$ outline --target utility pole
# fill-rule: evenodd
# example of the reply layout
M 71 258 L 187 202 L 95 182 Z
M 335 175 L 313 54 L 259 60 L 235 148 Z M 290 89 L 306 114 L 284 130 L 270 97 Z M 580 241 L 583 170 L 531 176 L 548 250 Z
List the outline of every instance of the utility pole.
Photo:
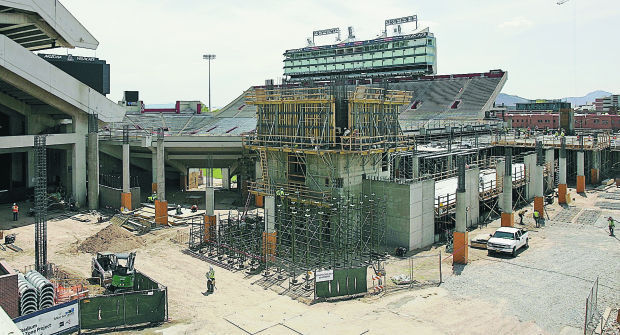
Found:
M 204 54 L 203 57 L 203 59 L 208 60 L 208 83 L 209 87 L 208 94 L 208 104 L 209 112 L 212 112 L 211 107 L 211 91 L 210 72 L 210 61 L 216 58 L 216 55 L 212 54 Z

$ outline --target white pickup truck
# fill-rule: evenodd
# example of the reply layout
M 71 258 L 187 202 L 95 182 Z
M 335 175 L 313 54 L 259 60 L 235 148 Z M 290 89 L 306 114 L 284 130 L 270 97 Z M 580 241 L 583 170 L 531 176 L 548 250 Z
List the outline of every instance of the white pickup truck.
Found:
M 529 240 L 528 232 L 519 228 L 505 227 L 501 227 L 491 236 L 487 243 L 487 249 L 490 256 L 494 252 L 511 253 L 515 258 L 517 250 L 524 246 L 529 247 L 528 239 Z

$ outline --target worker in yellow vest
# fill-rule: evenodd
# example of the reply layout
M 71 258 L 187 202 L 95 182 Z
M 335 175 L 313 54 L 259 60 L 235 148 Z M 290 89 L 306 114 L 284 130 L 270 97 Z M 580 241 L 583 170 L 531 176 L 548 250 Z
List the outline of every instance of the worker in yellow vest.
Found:
M 534 210 L 533 215 L 535 222 L 537 228 L 540 227 L 540 213 L 536 210 Z
M 19 207 L 18 207 L 15 202 L 12 207 L 13 219 L 13 221 L 17 221 L 18 219 Z

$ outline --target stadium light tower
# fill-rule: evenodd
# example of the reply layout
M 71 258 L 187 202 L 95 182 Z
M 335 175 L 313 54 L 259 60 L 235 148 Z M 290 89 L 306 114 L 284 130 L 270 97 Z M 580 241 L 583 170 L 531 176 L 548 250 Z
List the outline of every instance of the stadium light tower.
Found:
M 216 57 L 216 55 L 212 54 L 204 54 L 203 57 L 203 59 L 208 60 L 208 83 L 209 87 L 208 92 L 208 104 L 209 112 L 212 112 L 211 107 L 211 91 L 210 72 L 210 64 L 212 59 L 213 61 Z

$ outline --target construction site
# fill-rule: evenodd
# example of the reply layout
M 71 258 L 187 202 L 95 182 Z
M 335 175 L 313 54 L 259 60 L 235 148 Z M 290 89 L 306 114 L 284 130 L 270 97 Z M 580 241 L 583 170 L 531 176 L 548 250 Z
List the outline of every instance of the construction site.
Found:
M 620 250 L 611 222 L 620 212 L 620 132 L 580 127 L 570 104 L 557 110 L 558 125 L 523 129 L 495 114 L 495 102 L 508 79 L 508 72 L 498 69 L 466 74 L 437 74 L 437 38 L 428 27 L 418 26 L 417 15 L 385 20 L 384 34 L 374 39 L 357 40 L 350 26 L 344 43 L 339 28 L 314 31 L 306 47 L 284 51 L 284 77 L 248 87 L 237 98 L 215 112 L 201 100 L 178 100 L 172 108 L 147 107 L 137 91 L 125 91 L 120 102 L 110 101 L 110 66 L 102 59 L 34 53 L 56 48 L 97 49 L 99 41 L 57 0 L 0 1 L 0 155 L 7 163 L 0 168 L 0 239 L 0 334 L 116 333 L 215 334 L 370 334 L 409 331 L 418 334 L 620 334 Z M 337 35 L 336 42 L 320 46 L 313 37 Z

